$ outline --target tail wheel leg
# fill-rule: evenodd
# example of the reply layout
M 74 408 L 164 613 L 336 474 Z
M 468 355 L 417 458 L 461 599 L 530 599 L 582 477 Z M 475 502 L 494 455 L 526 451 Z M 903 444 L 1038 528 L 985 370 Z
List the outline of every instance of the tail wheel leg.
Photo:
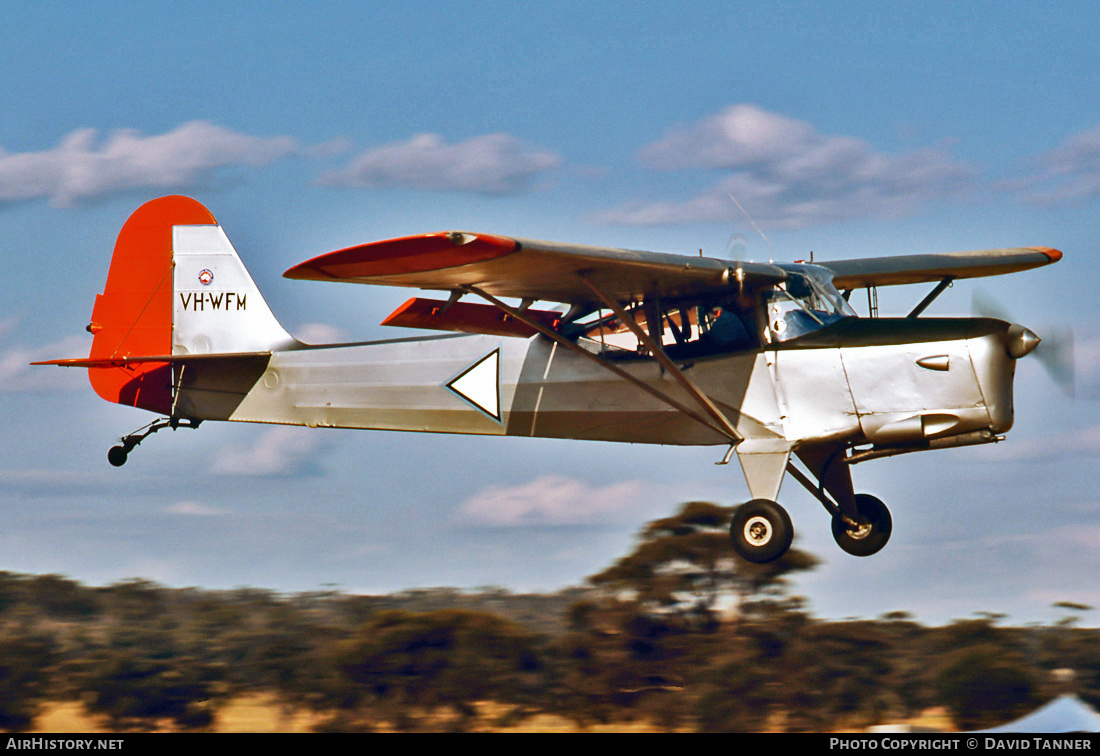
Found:
M 892 530 L 892 518 L 886 505 L 878 498 L 868 494 L 856 494 L 855 501 L 859 520 L 853 521 L 838 513 L 832 519 L 832 530 L 834 539 L 841 549 L 850 554 L 857 556 L 870 556 L 881 550 L 889 540 Z
M 170 428 L 174 430 L 180 427 L 197 428 L 202 421 L 188 418 L 169 417 L 156 420 L 140 429 L 120 439 L 121 443 L 108 450 L 107 457 L 111 466 L 120 467 L 126 463 L 129 453 L 147 437 L 165 428 Z
M 737 508 L 731 521 L 730 534 L 734 550 L 742 557 L 748 561 L 756 563 L 766 563 L 774 561 L 787 552 L 793 540 L 793 528 L 789 515 L 780 505 L 773 501 L 765 499 L 756 499 L 741 505 Z

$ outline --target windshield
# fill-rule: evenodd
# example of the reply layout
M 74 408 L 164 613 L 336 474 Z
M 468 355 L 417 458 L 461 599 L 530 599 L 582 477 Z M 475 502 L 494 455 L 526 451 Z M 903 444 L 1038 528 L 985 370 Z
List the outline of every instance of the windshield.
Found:
M 783 266 L 787 272 L 787 280 L 769 290 L 765 302 L 768 319 L 768 335 L 770 342 L 786 341 L 810 332 L 846 317 L 855 316 L 855 312 L 837 291 L 830 281 L 827 273 L 800 266 L 796 268 Z

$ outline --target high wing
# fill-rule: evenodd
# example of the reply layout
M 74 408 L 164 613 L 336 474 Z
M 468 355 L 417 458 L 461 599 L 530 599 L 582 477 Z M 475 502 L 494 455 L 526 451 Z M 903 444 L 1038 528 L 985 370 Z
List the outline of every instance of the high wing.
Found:
M 998 275 L 1025 270 L 1050 264 L 1061 259 L 1062 253 L 1055 249 L 1040 247 L 1023 247 L 951 253 L 912 255 L 855 259 L 815 263 L 832 271 L 834 275 L 833 283 L 840 290 L 873 286 L 896 285 Z
M 657 296 L 667 299 L 728 291 L 731 285 L 770 285 L 784 280 L 787 272 L 774 265 L 533 240 L 463 232 L 441 232 L 370 243 L 325 254 L 290 268 L 283 276 L 293 279 L 340 281 L 454 291 L 475 287 L 493 296 L 574 304 L 596 303 L 596 298 L 581 278 L 588 277 L 621 303 Z

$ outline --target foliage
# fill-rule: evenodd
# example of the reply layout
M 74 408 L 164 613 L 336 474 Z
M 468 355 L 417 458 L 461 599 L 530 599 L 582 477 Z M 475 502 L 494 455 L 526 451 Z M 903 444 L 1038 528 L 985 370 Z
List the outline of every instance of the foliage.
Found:
M 460 610 L 443 610 L 425 613 L 392 610 L 379 612 L 347 639 L 335 645 L 332 661 L 344 680 L 340 692 L 345 706 L 368 703 L 391 712 L 423 708 L 453 707 L 464 719 L 473 714 L 473 703 L 490 699 L 499 703 L 529 703 L 535 699 L 541 687 L 545 665 L 537 638 L 521 627 L 491 614 Z
M 819 562 L 814 556 L 797 549 L 791 549 L 780 559 L 768 564 L 754 564 L 740 558 L 731 549 L 728 534 L 733 508 L 705 502 L 688 502 L 675 515 L 652 522 L 643 531 L 635 550 L 616 561 L 612 566 L 589 579 L 594 585 L 628 591 L 633 598 L 651 610 L 668 610 L 697 616 L 705 621 L 710 620 L 720 599 L 736 597 L 743 605 L 754 599 L 783 593 L 789 574 L 813 569 Z
M 972 729 L 999 724 L 1023 715 L 1036 705 L 1036 685 L 1031 671 L 1022 659 L 994 643 L 966 647 L 950 653 L 945 657 L 935 678 L 935 683 L 940 699 L 950 707 L 959 726 L 964 729 Z
M 14 628 L 7 631 L 0 639 L 0 730 L 21 731 L 29 727 L 47 690 L 43 670 L 49 670 L 55 659 L 55 647 L 49 636 L 22 628 Z
M 960 728 L 996 725 L 1066 692 L 1100 706 L 1100 632 L 1062 619 L 1049 626 L 1005 627 L 1001 616 L 986 613 L 938 627 L 924 627 L 903 611 L 872 619 L 829 621 L 812 617 L 803 599 L 789 594 L 791 576 L 816 566 L 817 558 L 795 549 L 774 565 L 753 565 L 731 556 L 727 532 L 731 508 L 694 501 L 645 527 L 634 550 L 594 577 L 590 586 L 547 596 L 517 595 L 501 590 L 426 589 L 383 596 L 349 596 L 331 592 L 286 596 L 253 588 L 226 592 L 170 589 L 139 579 L 93 589 L 58 575 L 29 576 L 0 572 L 0 730 L 27 730 L 46 698 L 79 700 L 117 728 L 208 729 L 224 700 L 241 693 L 273 693 L 288 706 L 309 708 L 329 716 L 328 729 L 469 729 L 482 726 L 486 701 L 510 723 L 536 713 L 557 714 L 583 725 L 638 720 L 661 728 L 711 731 L 852 729 L 913 716 L 931 707 L 946 707 Z M 1092 607 L 1063 601 L 1055 607 L 1080 615 Z

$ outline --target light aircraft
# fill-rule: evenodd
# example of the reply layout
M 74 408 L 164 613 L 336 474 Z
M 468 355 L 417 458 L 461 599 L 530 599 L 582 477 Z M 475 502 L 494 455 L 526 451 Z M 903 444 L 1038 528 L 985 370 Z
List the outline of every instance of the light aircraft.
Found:
M 206 419 L 328 427 L 583 439 L 654 444 L 727 446 L 721 465 L 738 456 L 752 500 L 736 508 L 730 534 L 736 553 L 755 563 L 774 561 L 787 551 L 793 538 L 792 520 L 776 500 L 787 473 L 819 500 L 830 515 L 835 542 L 847 553 L 865 557 L 882 549 L 892 533 L 891 513 L 877 497 L 854 491 L 850 467 L 858 462 L 909 452 L 995 442 L 1012 426 L 1014 364 L 1040 343 L 1033 331 L 997 318 L 918 318 L 954 280 L 1026 270 L 1059 261 L 1058 249 L 1030 247 L 791 264 L 744 262 L 540 241 L 454 231 L 370 243 L 314 257 L 285 271 L 286 278 L 409 287 L 444 292 L 441 299 L 413 297 L 391 314 L 383 324 L 454 333 L 347 344 L 304 345 L 279 325 L 216 219 L 197 200 L 171 195 L 147 203 L 135 211 L 120 231 L 103 294 L 97 296 L 88 330 L 93 336 L 89 357 L 36 363 L 88 368 L 93 388 L 102 398 L 164 415 L 121 441 L 107 456 L 118 467 L 145 437 L 164 428 L 196 427 Z M 905 318 L 877 317 L 877 286 L 932 283 L 934 287 Z M 866 288 L 872 317 L 857 317 L 848 299 L 857 288 Z

